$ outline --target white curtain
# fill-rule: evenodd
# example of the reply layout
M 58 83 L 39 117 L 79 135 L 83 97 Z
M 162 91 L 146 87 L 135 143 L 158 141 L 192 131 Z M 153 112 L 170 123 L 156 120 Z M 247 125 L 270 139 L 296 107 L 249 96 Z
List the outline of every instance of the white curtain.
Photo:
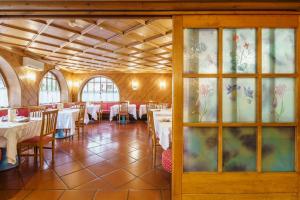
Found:
M 0 98 L 1 96 L 0 101 L 0 107 L 7 107 L 9 106 L 8 99 L 8 93 L 7 88 L 3 87 L 1 88 L 0 86 Z
M 60 91 L 44 91 L 40 90 L 39 97 L 39 104 L 55 103 L 60 102 Z

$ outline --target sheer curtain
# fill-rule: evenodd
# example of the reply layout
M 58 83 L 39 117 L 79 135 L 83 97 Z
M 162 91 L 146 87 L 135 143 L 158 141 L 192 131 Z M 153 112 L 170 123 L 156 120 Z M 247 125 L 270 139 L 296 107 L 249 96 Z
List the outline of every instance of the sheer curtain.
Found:
M 0 98 L 1 96 L 0 101 L 0 107 L 7 107 L 9 106 L 8 97 L 8 91 L 4 84 L 3 80 L 0 74 Z
M 59 84 L 55 76 L 55 75 L 50 72 L 48 72 L 44 77 L 42 80 L 39 95 L 39 104 L 57 103 L 60 102 L 61 98 L 61 93 L 60 89 Z

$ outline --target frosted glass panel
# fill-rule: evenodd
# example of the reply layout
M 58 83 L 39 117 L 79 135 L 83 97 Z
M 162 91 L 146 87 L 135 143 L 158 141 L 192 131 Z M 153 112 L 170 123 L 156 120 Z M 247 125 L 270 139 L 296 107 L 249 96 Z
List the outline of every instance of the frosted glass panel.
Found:
M 245 128 L 223 128 L 223 171 L 256 171 L 256 128 L 247 127 Z
M 256 29 L 224 29 L 223 34 L 223 73 L 255 73 L 256 71 Z
M 295 122 L 295 80 L 292 78 L 263 78 L 262 83 L 262 116 L 263 122 Z
M 184 32 L 184 73 L 217 73 L 217 66 L 218 44 L 218 33 L 216 29 L 185 29 Z
M 262 66 L 263 73 L 295 73 L 295 29 L 262 29 L 262 49 L 263 53 L 262 58 Z
M 216 122 L 217 120 L 217 78 L 185 78 L 184 81 L 184 122 Z
M 262 171 L 295 171 L 295 132 L 294 128 L 290 127 L 264 127 L 262 130 Z
M 255 78 L 224 78 L 223 81 L 223 122 L 254 122 L 256 118 L 256 101 L 255 97 L 256 95 Z
M 218 151 L 218 128 L 184 128 L 184 172 L 197 171 L 217 171 Z

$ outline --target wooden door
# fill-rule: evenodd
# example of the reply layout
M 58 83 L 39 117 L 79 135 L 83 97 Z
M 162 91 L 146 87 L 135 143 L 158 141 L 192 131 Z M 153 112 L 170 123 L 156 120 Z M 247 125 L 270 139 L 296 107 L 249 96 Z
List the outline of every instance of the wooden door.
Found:
M 283 199 L 287 200 L 298 199 L 299 185 L 298 186 L 299 158 L 298 148 L 299 142 L 299 108 L 298 104 L 299 72 L 299 60 L 298 56 L 299 48 L 299 17 L 295 15 L 188 15 L 186 16 L 174 16 L 173 55 L 174 74 L 173 95 L 174 108 L 173 119 L 173 159 L 172 196 L 175 200 L 183 199 L 216 200 Z

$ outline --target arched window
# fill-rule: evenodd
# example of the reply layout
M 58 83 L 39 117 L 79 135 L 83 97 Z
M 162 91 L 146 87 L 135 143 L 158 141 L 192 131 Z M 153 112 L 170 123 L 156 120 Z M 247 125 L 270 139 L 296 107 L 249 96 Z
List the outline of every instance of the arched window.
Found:
M 56 103 L 61 101 L 61 93 L 60 86 L 56 77 L 52 72 L 48 72 L 43 78 L 40 86 L 39 97 L 39 104 Z
M 119 101 L 120 99 L 118 87 L 116 85 L 112 80 L 101 76 L 102 77 L 97 77 L 92 79 L 87 82 L 83 88 L 82 93 L 82 101 L 88 102 L 91 101 Z
M 1 96 L 0 101 L 0 107 L 7 107 L 9 106 L 8 99 L 8 91 L 3 78 L 0 73 L 0 98 Z

